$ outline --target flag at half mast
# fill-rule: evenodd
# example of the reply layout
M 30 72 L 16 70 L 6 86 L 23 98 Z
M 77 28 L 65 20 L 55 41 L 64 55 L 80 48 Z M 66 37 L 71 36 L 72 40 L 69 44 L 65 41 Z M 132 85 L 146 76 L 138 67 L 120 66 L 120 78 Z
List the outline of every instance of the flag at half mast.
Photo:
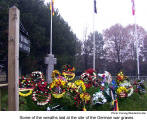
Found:
M 135 13 L 135 4 L 134 0 L 131 0 L 132 4 L 132 14 L 134 17 Z
M 54 15 L 54 0 L 51 0 L 50 5 L 50 9 L 52 12 L 53 17 Z
M 96 0 L 94 0 L 94 13 L 98 14 L 97 13 L 96 2 Z

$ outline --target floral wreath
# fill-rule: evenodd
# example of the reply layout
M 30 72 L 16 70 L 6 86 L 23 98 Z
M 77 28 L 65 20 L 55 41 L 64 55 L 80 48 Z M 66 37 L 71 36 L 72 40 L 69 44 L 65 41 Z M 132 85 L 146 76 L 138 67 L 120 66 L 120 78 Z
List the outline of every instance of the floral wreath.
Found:
M 74 79 L 75 77 L 75 73 L 71 72 L 62 72 L 62 75 L 67 79 L 65 80 L 70 81 Z
M 32 97 L 33 101 L 37 101 L 37 105 L 44 105 L 48 104 L 48 103 L 51 99 L 51 94 L 48 94 L 48 97 L 47 95 L 45 99 L 41 99 L 41 100 L 38 98 L 43 96 L 41 95 L 37 95 L 36 92 L 33 92 L 33 93 Z M 37 97 L 36 98 L 36 96 L 37 96 Z
M 72 93 L 75 91 L 76 92 L 78 92 L 78 88 L 76 84 L 71 82 L 68 82 L 67 85 L 67 90 Z
M 80 97 L 84 103 L 85 104 L 86 104 L 90 101 L 91 97 L 89 93 L 82 93 L 81 92 Z
M 34 82 L 29 78 L 25 78 L 23 75 L 22 78 L 19 79 L 19 88 L 33 88 L 34 84 Z
M 25 97 L 26 97 L 32 94 L 32 92 L 34 88 L 34 84 L 31 80 L 30 78 L 25 78 L 23 75 L 23 77 L 19 79 L 19 95 Z
M 120 82 L 120 86 L 122 86 L 126 88 L 127 90 L 127 97 L 130 97 L 133 93 L 134 90 L 132 85 L 129 83 L 131 82 L 129 82 L 125 80 L 125 82 L 124 80 L 121 84 Z
M 89 93 L 82 93 L 81 92 L 80 97 L 82 101 L 84 106 L 83 107 L 83 111 L 87 111 L 85 105 L 86 104 L 88 104 L 89 100 L 90 102 L 91 97 Z
M 50 85 L 50 89 L 54 98 L 59 98 L 63 97 L 65 93 L 65 88 L 64 90 L 66 82 L 66 81 L 63 80 L 59 78 L 55 79 Z
M 70 72 L 74 72 L 75 70 L 75 68 L 73 66 L 69 65 L 64 65 L 62 69 L 63 69 L 64 72 L 69 71 Z
M 107 71 L 104 72 L 104 76 L 105 82 L 107 82 L 109 85 L 112 81 L 112 77 L 111 74 Z
M 104 104 L 108 101 L 107 100 L 104 95 L 102 91 L 98 91 L 100 92 L 95 92 L 97 93 L 93 94 L 92 101 L 93 104 Z
M 27 88 L 29 89 L 25 88 L 27 89 L 19 89 L 19 95 L 23 97 L 26 97 L 32 94 L 33 89 L 29 88 L 31 89 Z
M 85 92 L 86 91 L 86 87 L 83 81 L 81 80 L 77 80 L 74 82 L 77 87 L 77 91 L 80 93 Z
M 62 69 L 62 75 L 68 80 L 66 81 L 70 81 L 74 79 L 75 77 L 75 72 L 74 74 L 75 68 L 73 66 L 69 65 L 64 65 Z
M 144 94 L 146 92 L 145 89 L 144 80 L 138 80 L 134 82 L 133 85 L 135 85 L 135 92 L 138 92 L 140 94 Z
M 41 81 L 41 79 L 43 79 L 44 78 L 42 72 L 38 71 L 33 71 L 35 72 L 32 72 L 30 76 L 34 83 L 37 83 Z
M 117 74 L 117 83 L 119 84 L 124 81 L 125 77 L 123 73 L 124 72 L 121 72 Z
M 94 70 L 90 68 L 91 69 L 86 70 L 82 75 L 81 73 L 80 79 L 84 81 L 86 88 L 90 88 L 91 87 L 93 82 L 95 81 L 97 76 L 96 75 L 95 71 Z
M 35 89 L 33 91 L 32 97 L 33 101 L 37 101 L 37 105 L 45 105 L 51 100 L 51 96 L 49 88 L 49 84 L 42 79 L 39 83 L 35 84 Z
M 52 79 L 55 79 L 61 75 L 59 71 L 57 70 L 53 70 L 51 75 Z
M 127 93 L 128 91 L 126 87 L 120 86 L 117 90 L 117 95 L 121 98 L 123 98 L 127 96 Z

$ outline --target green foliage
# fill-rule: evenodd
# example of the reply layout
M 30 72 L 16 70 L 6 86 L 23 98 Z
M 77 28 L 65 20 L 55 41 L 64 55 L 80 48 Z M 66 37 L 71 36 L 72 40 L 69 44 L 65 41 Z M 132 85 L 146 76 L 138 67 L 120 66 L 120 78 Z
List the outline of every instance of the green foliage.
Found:
M 49 53 L 50 31 L 50 17 L 51 19 L 49 5 L 50 4 L 46 5 L 44 4 L 44 0 L 1 0 L 0 3 L 0 35 L 0 56 L 3 60 L 5 56 L 7 60 L 7 53 L 8 45 L 7 47 L 8 39 L 8 11 L 10 6 L 16 5 L 20 10 L 20 21 L 28 32 L 29 34 L 29 38 L 31 42 L 31 51 L 30 55 L 27 55 L 21 52 L 20 53 L 20 65 L 22 69 L 22 73 L 25 74 L 32 72 L 30 71 L 39 70 L 45 72 L 45 70 L 44 57 Z M 58 10 L 55 10 L 55 14 L 53 17 L 53 53 L 57 59 L 57 63 L 56 67 L 61 68 L 58 66 L 61 66 L 68 63 L 70 64 L 74 64 L 75 50 L 75 44 L 77 39 L 75 35 L 71 30 L 67 22 L 66 23 L 60 14 L 59 14 Z
M 4 87 L 5 88 L 0 88 L 1 92 L 1 110 L 5 111 L 8 110 L 8 91 L 6 86 L 6 88 Z

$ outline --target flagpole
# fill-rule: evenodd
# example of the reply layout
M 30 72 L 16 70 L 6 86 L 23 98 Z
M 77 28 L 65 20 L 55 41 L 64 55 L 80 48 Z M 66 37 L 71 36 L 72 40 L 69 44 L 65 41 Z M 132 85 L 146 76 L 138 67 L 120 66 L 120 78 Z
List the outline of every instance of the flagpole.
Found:
M 51 0 L 51 21 L 50 34 L 50 54 L 52 54 L 52 11 L 53 7 L 52 9 L 53 5 L 52 7 L 53 2 L 52 4 L 53 1 Z
M 94 5 L 92 6 L 94 6 L 93 19 L 93 68 L 95 71 L 95 48 L 96 50 L 95 45 L 95 13 L 97 12 L 96 9 L 96 1 L 94 0 Z
M 139 45 L 139 42 L 137 38 L 137 32 L 136 19 L 136 13 L 135 15 L 136 10 L 135 6 L 135 2 L 136 1 L 132 0 L 132 5 L 133 3 L 132 8 L 132 13 L 134 16 L 135 32 L 135 36 L 136 46 L 136 54 L 137 58 L 136 56 L 137 66 L 137 78 L 140 79 L 140 74 L 139 61 L 139 47 L 138 49 Z
M 137 62 L 137 75 L 138 79 L 140 79 L 140 75 L 139 62 L 139 51 L 138 46 L 139 48 L 139 43 L 137 37 L 137 33 L 136 20 L 136 15 L 134 15 L 135 29 L 135 38 L 136 44 L 136 48 Z
M 94 28 L 95 24 L 95 15 L 93 13 L 93 68 L 95 71 L 95 26 Z

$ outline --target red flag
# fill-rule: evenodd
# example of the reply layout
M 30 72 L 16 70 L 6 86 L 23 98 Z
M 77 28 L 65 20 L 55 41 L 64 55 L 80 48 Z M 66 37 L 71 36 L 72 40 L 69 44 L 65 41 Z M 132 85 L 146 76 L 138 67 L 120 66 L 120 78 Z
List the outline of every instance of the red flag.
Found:
M 135 15 L 135 5 L 134 0 L 131 0 L 132 4 L 132 15 Z

